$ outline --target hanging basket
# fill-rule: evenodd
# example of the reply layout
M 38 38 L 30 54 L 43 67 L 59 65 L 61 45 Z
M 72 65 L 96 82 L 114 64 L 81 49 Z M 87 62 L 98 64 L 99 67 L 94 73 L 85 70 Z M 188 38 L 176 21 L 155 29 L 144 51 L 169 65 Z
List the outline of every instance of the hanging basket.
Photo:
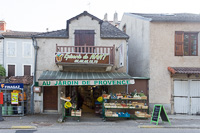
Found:
M 71 107 L 73 105 L 69 102 L 66 102 L 64 105 L 65 108 L 67 109 Z

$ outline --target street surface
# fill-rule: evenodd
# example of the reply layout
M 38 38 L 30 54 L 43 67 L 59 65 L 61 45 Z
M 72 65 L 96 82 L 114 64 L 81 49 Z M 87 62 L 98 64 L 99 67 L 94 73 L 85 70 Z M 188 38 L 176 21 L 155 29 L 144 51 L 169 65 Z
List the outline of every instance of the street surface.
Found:
M 169 128 L 142 128 L 126 126 L 105 126 L 68 126 L 64 128 L 40 128 L 32 130 L 23 130 L 19 129 L 15 130 L 11 129 L 2 129 L 1 128 L 0 133 L 200 133 L 200 129 L 187 129 Z

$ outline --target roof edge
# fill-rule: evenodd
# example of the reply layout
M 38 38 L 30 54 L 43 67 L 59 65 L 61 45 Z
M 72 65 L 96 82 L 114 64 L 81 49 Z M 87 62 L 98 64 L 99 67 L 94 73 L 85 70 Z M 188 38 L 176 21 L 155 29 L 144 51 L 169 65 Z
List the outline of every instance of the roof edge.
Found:
M 138 15 L 131 13 L 125 13 L 123 14 L 131 17 L 134 17 L 140 19 L 151 22 L 152 20 L 152 18 L 148 18 Z

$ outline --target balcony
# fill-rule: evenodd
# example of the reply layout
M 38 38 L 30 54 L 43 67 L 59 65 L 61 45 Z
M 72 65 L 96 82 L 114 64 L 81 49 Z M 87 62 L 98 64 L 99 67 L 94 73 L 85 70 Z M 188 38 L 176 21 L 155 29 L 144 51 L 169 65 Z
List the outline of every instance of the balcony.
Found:
M 70 65 L 70 66 L 75 65 L 75 66 L 80 65 L 99 66 L 113 66 L 115 61 L 115 45 L 111 46 L 60 46 L 56 45 L 55 62 L 56 64 L 65 66 Z

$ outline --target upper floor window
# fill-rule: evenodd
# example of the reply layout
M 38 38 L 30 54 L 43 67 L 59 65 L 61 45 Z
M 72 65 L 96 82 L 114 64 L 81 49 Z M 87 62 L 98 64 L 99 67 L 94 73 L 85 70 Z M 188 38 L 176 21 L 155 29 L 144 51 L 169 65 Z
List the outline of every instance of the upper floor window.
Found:
M 197 56 L 198 54 L 198 33 L 186 32 L 180 31 L 176 31 L 175 34 L 175 55 L 178 56 Z
M 13 76 L 15 76 L 15 65 L 9 65 L 7 66 L 8 68 L 7 72 L 8 70 L 8 77 Z
M 31 75 L 31 65 L 24 65 L 24 75 L 32 76 Z
M 16 55 L 16 43 L 14 42 L 7 42 L 7 56 L 10 57 L 15 57 Z
M 23 57 L 29 57 L 29 58 L 33 55 L 31 54 L 32 48 L 32 44 L 28 42 L 24 42 L 23 45 Z

